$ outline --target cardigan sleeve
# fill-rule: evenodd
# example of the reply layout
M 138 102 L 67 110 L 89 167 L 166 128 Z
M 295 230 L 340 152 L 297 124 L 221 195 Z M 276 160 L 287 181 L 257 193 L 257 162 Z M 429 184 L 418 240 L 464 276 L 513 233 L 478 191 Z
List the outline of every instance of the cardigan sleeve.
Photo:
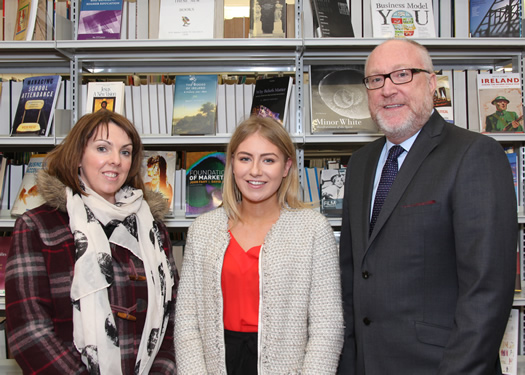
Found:
M 325 218 L 321 217 L 314 237 L 312 253 L 314 261 L 308 310 L 308 340 L 302 374 L 310 374 L 314 375 L 325 374 L 336 374 L 339 358 L 343 343 L 343 320 L 340 277 L 336 242 L 331 226 Z
M 57 233 L 39 233 L 38 229 L 31 218 L 24 215 L 16 221 L 6 267 L 6 317 L 8 344 L 13 355 L 25 374 L 58 374 L 62 373 L 75 374 L 87 374 L 85 367 L 81 362 L 80 355 L 75 349 L 72 343 L 61 338 L 54 325 L 55 313 L 55 307 L 52 300 L 50 280 L 43 253 L 48 248 L 41 239 L 41 235 L 51 237 Z M 64 269 L 63 282 L 63 287 L 69 289 L 69 270 Z M 52 288 L 61 288 L 58 284 Z
M 196 296 L 194 291 L 196 267 L 195 262 L 196 243 L 195 238 L 205 234 L 195 231 L 195 222 L 189 227 L 181 274 L 181 278 L 178 291 L 178 298 L 176 307 L 175 322 L 175 341 L 177 368 L 180 375 L 187 374 L 204 374 L 208 373 L 205 362 L 203 344 L 199 327 Z
M 150 370 L 150 373 L 155 374 L 176 374 L 174 341 L 174 335 L 175 307 L 179 277 L 175 266 L 169 234 L 165 226 L 162 223 L 159 228 L 161 235 L 164 250 L 168 258 L 173 274 L 175 284 L 172 291 L 172 298 L 169 309 L 169 320 L 166 332 L 162 344 Z

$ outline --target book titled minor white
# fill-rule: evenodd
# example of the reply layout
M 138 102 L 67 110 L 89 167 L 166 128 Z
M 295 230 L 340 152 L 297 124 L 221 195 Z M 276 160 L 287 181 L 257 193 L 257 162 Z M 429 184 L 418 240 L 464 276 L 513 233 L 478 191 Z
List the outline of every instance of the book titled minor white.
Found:
M 186 1 L 170 0 L 162 0 L 160 6 L 159 29 L 159 39 L 212 39 L 214 36 L 215 10 L 215 0 L 190 0 Z
M 89 82 L 87 92 L 86 113 L 92 113 L 101 109 L 105 109 L 113 111 L 122 115 L 124 115 L 124 96 L 125 86 L 123 82 Z
M 373 38 L 432 38 L 436 37 L 436 33 L 434 21 L 434 14 L 432 6 L 432 0 L 420 0 L 416 1 L 400 2 L 377 0 L 370 0 L 371 7 L 373 31 Z

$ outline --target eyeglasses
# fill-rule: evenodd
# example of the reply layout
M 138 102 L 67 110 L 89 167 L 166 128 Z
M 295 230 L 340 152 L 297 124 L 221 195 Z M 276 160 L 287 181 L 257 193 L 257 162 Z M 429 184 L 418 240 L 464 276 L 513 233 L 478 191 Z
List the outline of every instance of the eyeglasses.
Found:
M 402 69 L 394 71 L 388 74 L 381 74 L 369 76 L 364 78 L 363 82 L 368 90 L 373 90 L 381 88 L 384 86 L 386 78 L 390 78 L 392 83 L 398 85 L 409 83 L 413 80 L 413 74 L 420 73 L 424 72 L 429 74 L 432 73 L 424 69 L 412 68 L 407 69 Z

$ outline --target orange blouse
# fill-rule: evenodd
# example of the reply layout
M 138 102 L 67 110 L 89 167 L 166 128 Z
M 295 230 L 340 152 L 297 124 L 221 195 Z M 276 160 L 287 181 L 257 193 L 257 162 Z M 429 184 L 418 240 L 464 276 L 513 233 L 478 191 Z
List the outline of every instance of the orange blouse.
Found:
M 258 263 L 261 246 L 256 246 L 246 251 L 241 247 L 230 232 L 231 240 L 224 257 L 221 279 L 222 286 L 224 313 L 224 328 L 231 331 L 244 332 L 258 332 L 259 295 L 259 282 Z

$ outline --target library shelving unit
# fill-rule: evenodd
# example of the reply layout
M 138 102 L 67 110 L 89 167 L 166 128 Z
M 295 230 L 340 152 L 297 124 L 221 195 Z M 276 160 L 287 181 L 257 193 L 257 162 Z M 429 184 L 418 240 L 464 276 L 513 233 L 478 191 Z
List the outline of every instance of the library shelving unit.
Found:
M 19 73 L 62 74 L 71 80 L 71 124 L 75 123 L 79 116 L 82 99 L 80 85 L 83 75 L 112 74 L 155 74 L 222 73 L 253 74 L 257 72 L 275 72 L 295 75 L 296 88 L 295 93 L 296 123 L 297 133 L 292 135 L 299 151 L 299 164 L 304 167 L 304 150 L 310 150 L 355 148 L 377 139 L 379 134 L 351 134 L 345 135 L 311 134 L 308 122 L 310 104 L 306 99 L 309 85 L 303 81 L 311 66 L 344 64 L 363 65 L 372 49 L 385 40 L 374 38 L 317 38 L 305 37 L 301 23 L 303 18 L 302 0 L 296 0 L 296 27 L 295 38 L 279 39 L 219 39 L 197 40 L 75 40 L 75 24 L 78 17 L 79 0 L 72 0 L 72 32 L 69 38 L 50 41 L 0 42 L 0 73 Z M 525 38 L 455 38 L 447 37 L 417 40 L 428 48 L 436 69 L 456 69 L 469 70 L 510 68 L 523 75 L 525 48 Z M 228 141 L 228 135 L 206 136 L 163 136 L 144 135 L 143 140 L 146 149 L 181 150 L 225 147 Z M 54 134 L 48 137 L 20 137 L 12 138 L 7 135 L 0 135 L 0 147 L 5 150 L 35 151 L 48 150 L 59 144 L 63 137 Z M 492 134 L 500 143 L 513 145 L 519 152 L 519 206 L 524 207 L 525 153 L 525 134 Z M 525 341 L 524 308 L 525 295 L 516 295 L 515 306 L 520 308 L 520 354 L 524 353 Z M 193 220 L 183 217 L 167 218 L 166 224 L 172 230 L 184 231 Z M 525 239 L 523 228 L 525 213 L 522 207 L 519 211 L 520 244 L 520 265 L 523 270 L 524 262 L 523 251 Z M 0 228 L 11 229 L 15 220 L 6 212 L 0 212 Z M 341 219 L 329 219 L 334 228 L 340 227 Z

